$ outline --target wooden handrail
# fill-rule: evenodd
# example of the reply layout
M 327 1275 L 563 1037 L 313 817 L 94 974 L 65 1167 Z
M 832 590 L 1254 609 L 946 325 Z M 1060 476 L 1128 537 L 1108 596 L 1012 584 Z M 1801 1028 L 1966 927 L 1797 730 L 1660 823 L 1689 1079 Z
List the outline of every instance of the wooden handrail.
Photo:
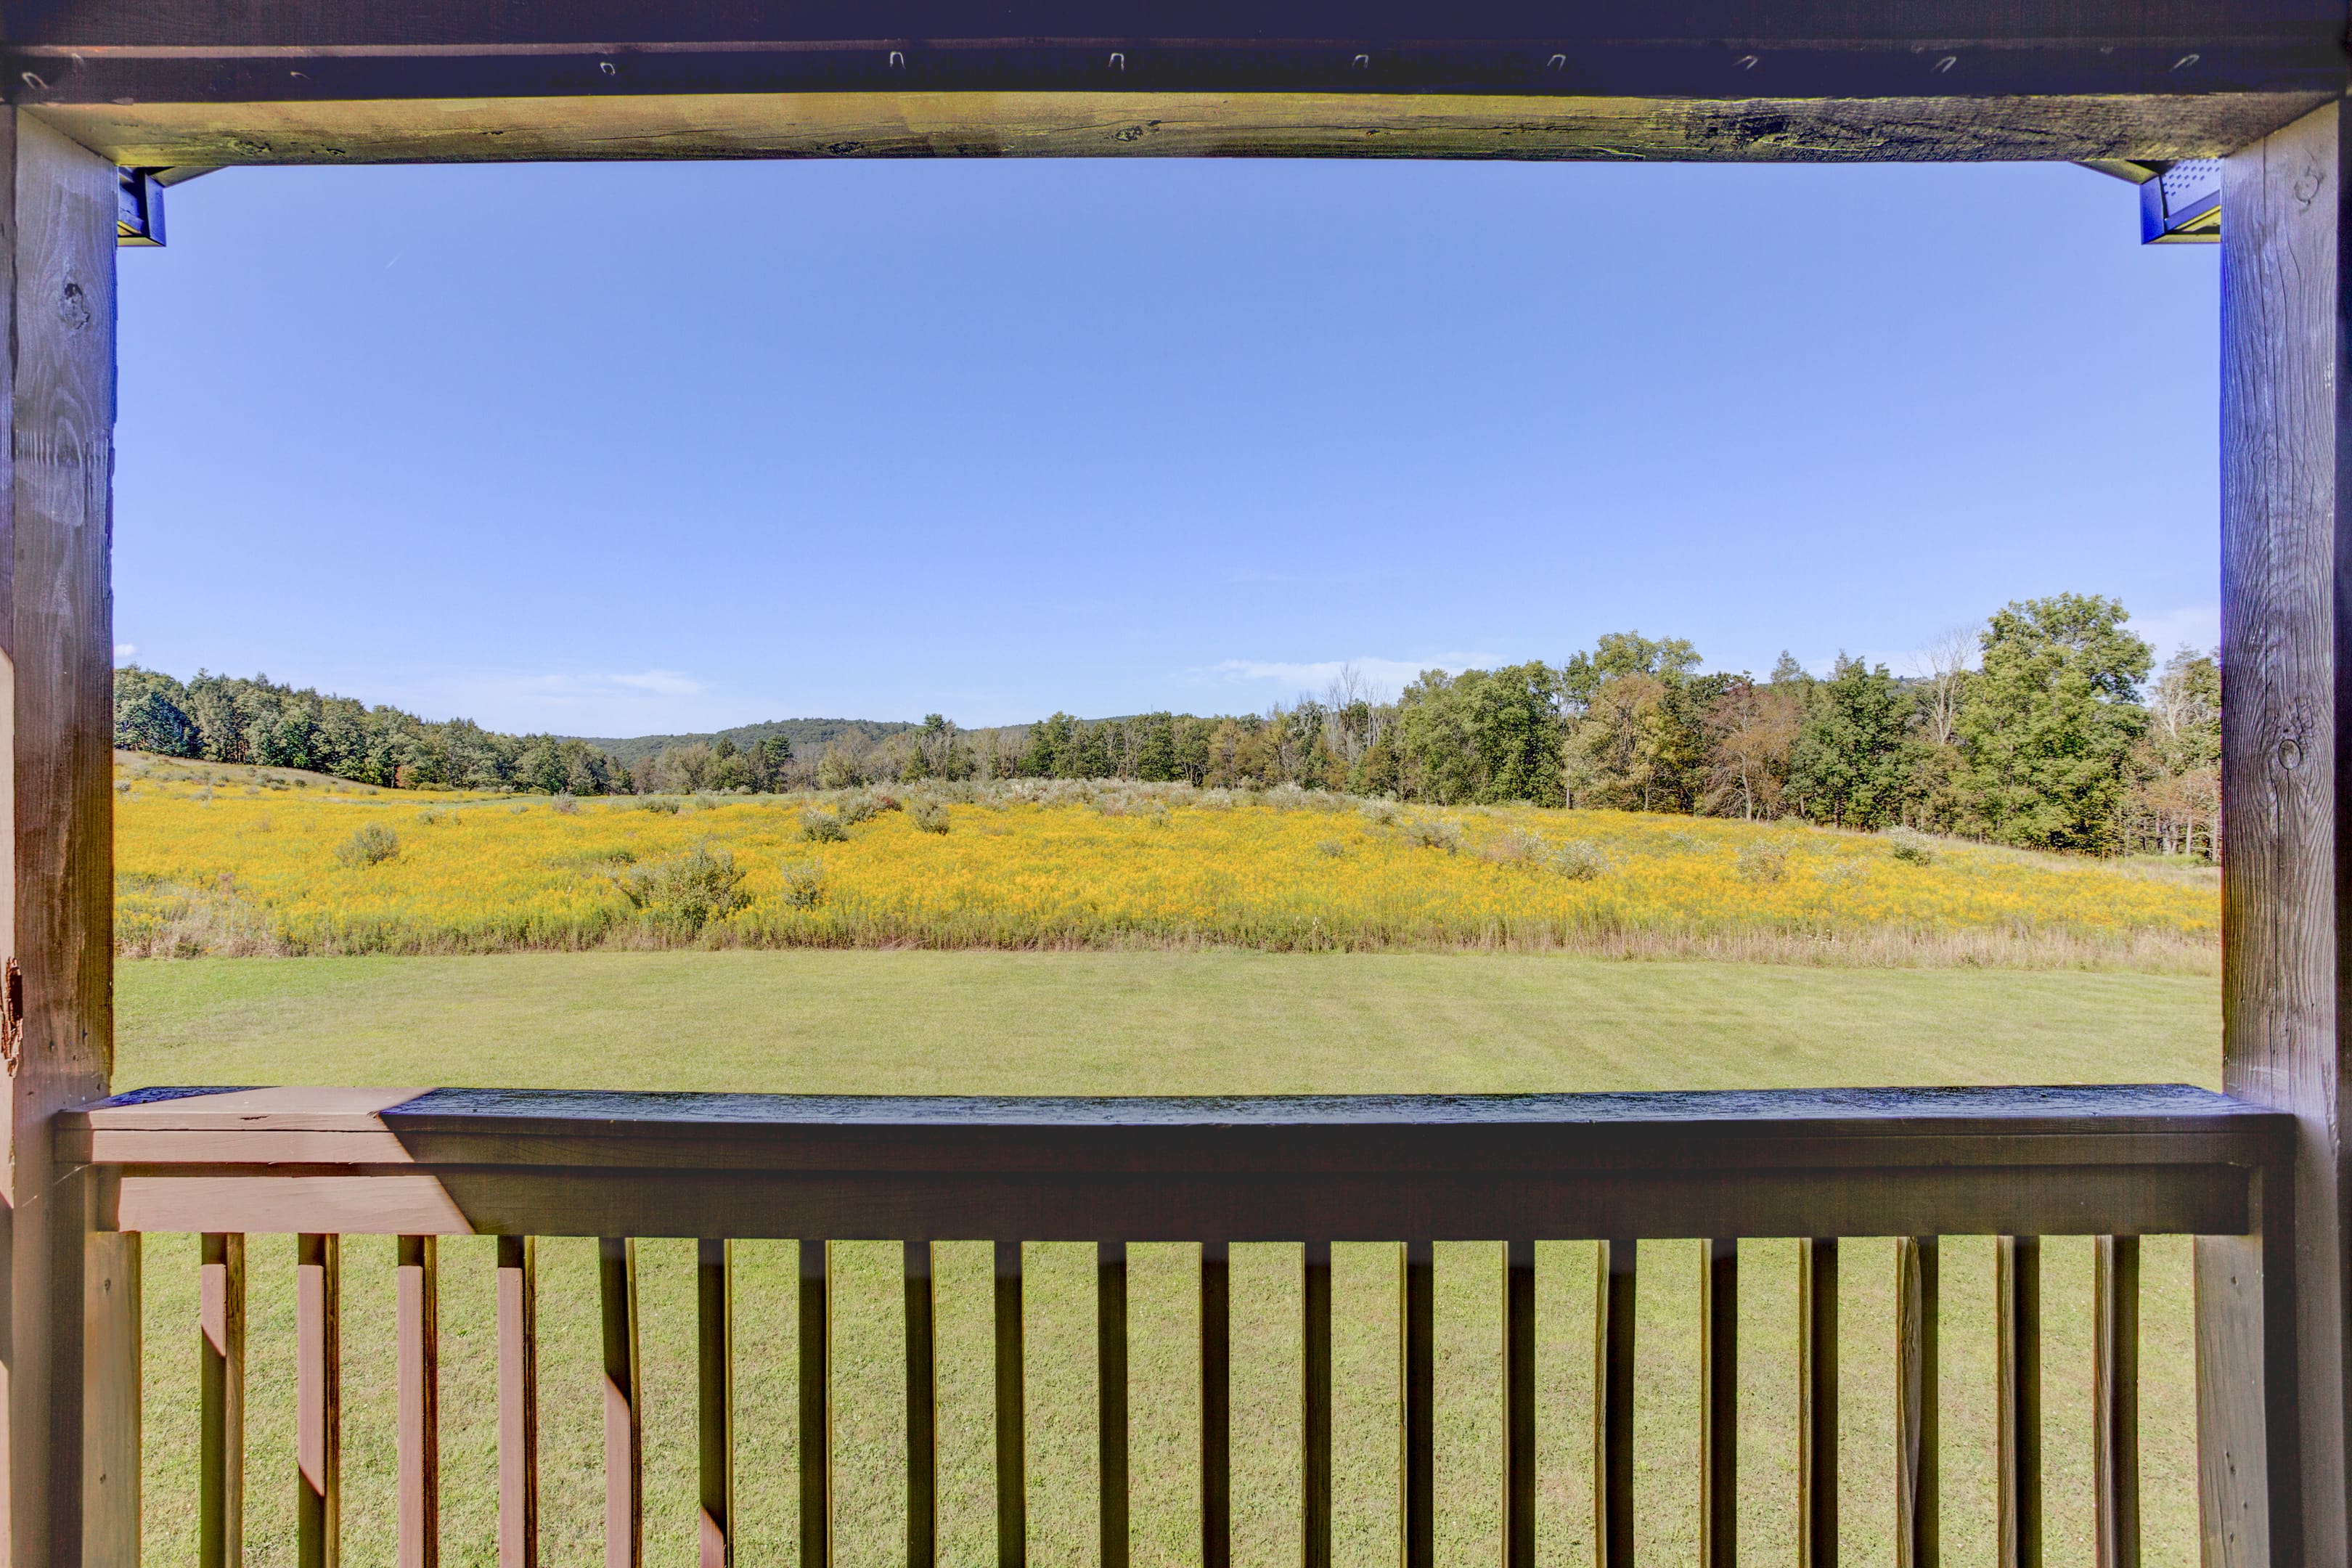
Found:
M 2256 1172 L 2289 1156 L 2289 1117 L 2182 1085 L 1527 1096 L 1049 1099 L 686 1095 L 494 1090 L 147 1089 L 58 1117 L 58 1158 L 101 1166 L 100 1226 L 121 1230 L 899 1238 L 1118 1241 L 2010 1234 L 2242 1234 L 2251 1227 Z

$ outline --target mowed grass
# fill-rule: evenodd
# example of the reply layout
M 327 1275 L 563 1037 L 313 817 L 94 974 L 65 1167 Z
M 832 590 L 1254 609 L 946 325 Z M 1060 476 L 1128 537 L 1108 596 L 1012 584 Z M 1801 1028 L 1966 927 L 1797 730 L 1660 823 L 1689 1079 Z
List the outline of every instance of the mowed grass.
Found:
M 2219 985 L 2203 975 L 1648 963 L 1501 954 L 1023 953 L 793 951 L 127 963 L 118 967 L 118 1084 L 300 1082 L 906 1092 L 1129 1093 L 1573 1089 L 1956 1082 L 2217 1081 Z M 873 1568 L 905 1560 L 899 1248 L 888 1239 L 838 1238 L 834 1247 L 837 1562 Z M 1033 1244 L 1027 1250 L 1031 1561 L 1057 1568 L 1097 1561 L 1093 1252 Z M 1194 1250 L 1138 1246 L 1130 1268 L 1133 1557 L 1139 1568 L 1197 1563 Z M 1259 1568 L 1297 1562 L 1297 1247 L 1234 1249 L 1235 1562 Z M 1500 1248 L 1471 1238 L 1438 1247 L 1439 1558 L 1451 1565 L 1496 1562 L 1500 1516 Z M 1395 1561 L 1397 1258 L 1392 1247 L 1335 1248 L 1337 1562 L 1385 1568 Z M 737 1245 L 740 1554 L 748 1564 L 797 1560 L 795 1247 L 764 1240 Z M 1696 1550 L 1697 1246 L 1651 1242 L 1641 1252 L 1638 1524 L 1644 1562 L 1690 1563 Z M 601 1445 L 593 1240 L 542 1241 L 543 1546 L 551 1565 L 601 1561 Z M 1796 1392 L 1794 1244 L 1764 1239 L 1743 1247 L 1741 1550 L 1750 1563 L 1793 1563 Z M 980 1240 L 939 1248 L 942 1560 L 974 1568 L 994 1559 L 988 1246 Z M 496 1445 L 491 1242 L 443 1242 L 444 1560 L 494 1562 Z M 1541 1557 L 1564 1568 L 1591 1561 L 1591 1247 L 1561 1242 L 1539 1247 Z M 1843 1289 L 1843 1505 L 1849 1562 L 1893 1560 L 1893 1243 L 1847 1242 Z M 1990 1239 L 1947 1240 L 1942 1372 L 1946 1558 L 1957 1567 L 1993 1562 Z M 358 1237 L 344 1246 L 345 1558 L 357 1565 L 394 1560 L 392 1242 Z M 642 1242 L 648 1561 L 687 1563 L 695 1550 L 692 1242 Z M 2171 1237 L 2147 1246 L 2142 1434 L 2148 1561 L 2186 1565 L 2197 1558 L 2188 1247 Z M 196 1348 L 194 1238 L 148 1238 L 148 1560 L 193 1562 Z M 257 1568 L 293 1562 L 292 1239 L 252 1238 L 247 1542 Z M 2090 1561 L 2089 1242 L 2058 1238 L 2045 1257 L 2045 1433 L 2052 1563 Z

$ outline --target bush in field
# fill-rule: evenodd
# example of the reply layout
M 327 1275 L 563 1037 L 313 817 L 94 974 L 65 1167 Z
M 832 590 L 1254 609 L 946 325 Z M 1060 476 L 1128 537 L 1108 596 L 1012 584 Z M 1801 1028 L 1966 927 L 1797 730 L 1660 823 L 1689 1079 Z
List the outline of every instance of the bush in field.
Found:
M 1508 828 L 1483 846 L 1479 854 L 1492 863 L 1505 865 L 1535 865 L 1549 858 L 1549 847 L 1540 836 L 1516 828 Z
M 911 807 L 910 816 L 916 826 L 923 832 L 944 835 L 950 830 L 950 814 L 945 805 L 937 801 L 920 800 Z
M 573 816 L 578 814 L 579 808 L 577 798 L 566 791 L 554 796 L 551 804 L 551 808 L 559 815 Z
M 808 807 L 802 812 L 799 828 L 801 838 L 812 842 L 840 842 L 848 839 L 847 828 L 841 815 L 818 807 Z
M 1780 883 L 1787 876 L 1787 848 L 1785 845 L 1769 840 L 1757 840 L 1742 846 L 1737 855 L 1736 870 L 1744 880 L 1758 884 Z
M 360 828 L 335 851 L 338 863 L 355 868 L 377 865 L 396 858 L 400 850 L 398 837 L 390 829 L 379 823 L 370 823 Z
M 740 886 L 745 874 L 736 867 L 732 855 L 704 844 L 673 858 L 629 868 L 614 879 L 632 905 L 658 923 L 691 932 L 699 931 L 710 921 L 733 912 L 751 901 Z
M 1463 833 L 1459 824 L 1449 819 L 1432 817 L 1415 817 L 1403 821 L 1400 829 L 1404 841 L 1410 845 L 1444 850 L 1448 853 L 1458 852 L 1463 841 Z
M 677 815 L 681 809 L 680 803 L 675 799 L 659 796 L 641 796 L 635 803 L 636 809 L 672 816 Z
M 1590 840 L 1577 839 L 1565 842 L 1551 855 L 1552 870 L 1570 880 L 1581 881 L 1597 879 L 1611 869 L 1611 862 L 1600 847 Z
M 814 861 L 784 862 L 781 868 L 783 901 L 792 908 L 814 909 L 823 902 L 824 895 L 824 871 L 822 864 Z
M 1924 866 L 1934 864 L 1936 854 L 1927 837 L 1913 829 L 1899 826 L 1886 830 L 1885 836 L 1890 839 L 1889 853 L 1895 859 L 1906 864 Z

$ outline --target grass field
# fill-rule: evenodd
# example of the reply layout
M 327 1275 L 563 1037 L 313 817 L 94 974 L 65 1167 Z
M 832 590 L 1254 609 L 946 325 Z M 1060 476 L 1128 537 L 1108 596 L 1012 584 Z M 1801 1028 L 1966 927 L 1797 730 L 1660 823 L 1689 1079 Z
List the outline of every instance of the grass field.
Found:
M 877 1091 L 1122 1092 L 1600 1089 L 1979 1081 L 2216 1080 L 2218 984 L 2195 974 L 1604 962 L 1517 954 L 1284 954 L 1210 951 L 1055 953 L 714 952 L 131 963 L 119 967 L 119 1084 L 279 1081 Z M 843 1568 L 884 1568 L 903 1552 L 897 1247 L 855 1241 L 835 1247 L 837 1517 Z M 1059 1568 L 1094 1560 L 1091 1250 L 1033 1246 L 1029 1299 L 1032 1561 Z M 1262 1568 L 1296 1562 L 1297 1248 L 1234 1249 L 1236 1563 Z M 1139 1247 L 1131 1269 L 1136 1563 L 1152 1568 L 1194 1562 L 1192 1249 Z M 1440 1560 L 1493 1563 L 1499 1507 L 1499 1249 L 1463 1241 L 1439 1247 Z M 1355 1568 L 1394 1563 L 1395 1252 L 1343 1246 L 1336 1260 L 1337 1561 Z M 1649 1243 L 1643 1253 L 1639 1484 L 1643 1560 L 1689 1563 L 1695 1550 L 1696 1247 Z M 593 1243 L 558 1241 L 541 1253 L 547 1561 L 586 1568 L 600 1556 Z M 791 1244 L 738 1248 L 742 1558 L 781 1563 L 796 1555 Z M 1795 1342 L 1792 1245 L 1750 1243 L 1743 1299 L 1742 1553 L 1755 1563 L 1793 1561 Z M 1539 1249 L 1542 1556 L 1563 1568 L 1590 1561 L 1591 1247 L 1560 1243 Z M 1892 1243 L 1849 1243 L 1842 1319 L 1846 1560 L 1893 1560 Z M 445 1559 L 492 1561 L 495 1483 L 489 1243 L 445 1244 Z M 1947 1561 L 1960 1568 L 1992 1563 L 1990 1240 L 1947 1242 L 1943 1381 Z M 992 1559 L 986 1245 L 940 1248 L 943 1557 L 976 1568 Z M 190 1238 L 153 1237 L 147 1254 L 149 1561 L 193 1560 L 194 1257 Z M 2185 1565 L 2196 1560 L 2187 1246 L 2169 1237 L 2148 1247 L 2143 1429 L 2149 1562 Z M 648 1240 L 642 1249 L 651 1562 L 690 1560 L 693 1518 L 691 1243 Z M 393 1549 L 390 1242 L 360 1237 L 346 1247 L 346 1560 L 388 1563 Z M 2051 1563 L 2089 1562 L 2089 1243 L 2054 1240 L 2045 1265 L 2045 1373 Z M 253 1252 L 248 1541 L 259 1568 L 292 1562 L 291 1239 L 257 1237 Z
M 214 767 L 126 755 L 117 767 L 118 945 L 131 955 L 410 953 L 677 947 L 914 947 L 1054 950 L 1241 945 L 1266 951 L 1505 950 L 1918 964 L 2106 965 L 2210 973 L 2218 971 L 2219 877 L 2210 868 L 2116 863 L 1778 823 L 1525 807 L 1410 807 L 1291 789 L 1253 793 L 1066 780 L 811 795 L 560 800 L 389 793 L 277 770 Z

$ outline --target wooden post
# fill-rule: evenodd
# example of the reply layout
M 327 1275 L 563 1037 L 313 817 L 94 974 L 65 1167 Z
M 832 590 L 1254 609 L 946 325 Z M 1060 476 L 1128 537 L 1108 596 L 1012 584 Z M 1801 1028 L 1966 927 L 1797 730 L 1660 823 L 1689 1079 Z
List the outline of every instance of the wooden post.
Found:
M 199 1479 L 197 1512 L 199 1568 L 241 1568 L 243 1562 L 242 1507 L 244 1495 L 246 1297 L 245 1287 L 245 1236 L 234 1233 L 206 1233 L 201 1237 L 199 1299 Z
M 89 1237 L 85 1313 L 86 1384 L 84 1464 L 84 1560 L 89 1568 L 112 1568 L 139 1563 L 142 1534 L 141 1470 L 143 1316 L 142 1237 L 138 1233 L 100 1232 Z
M 0 1238 L 6 1250 L 5 1493 L 8 1561 L 18 1568 L 82 1568 L 84 1249 L 91 1201 L 78 1173 L 52 1163 L 48 1121 L 58 1110 L 104 1097 L 111 1065 L 111 623 L 109 572 L 114 384 L 116 175 L 112 164 L 18 110 L 0 110 L 1 259 L 10 328 L 0 339 L 0 405 L 10 412 L 10 439 L 0 442 L 0 706 L 9 734 L 0 752 L 0 788 L 11 822 L 0 837 L 14 896 L 0 902 L 0 1054 L 9 1101 Z
M 297 1563 L 299 1568 L 340 1568 L 340 1236 L 303 1233 L 297 1237 Z
M 428 1235 L 397 1237 L 396 1295 L 399 1563 L 402 1568 L 439 1568 L 437 1237 Z
M 538 1415 L 535 1237 L 502 1236 L 498 1238 L 498 1265 L 499 1458 L 499 1568 L 538 1568 Z
M 635 1237 L 599 1237 L 599 1290 L 604 1367 L 604 1526 L 606 1568 L 640 1568 L 643 1562 L 642 1387 L 640 1370 L 636 1247 Z
M 2352 214 L 2342 108 L 2330 103 L 2226 160 L 2222 193 L 2222 499 L 2224 1084 L 2231 1094 L 2294 1112 L 2302 1125 L 2292 1177 L 2265 1175 L 2256 1234 L 2197 1243 L 2201 1521 L 2207 1565 L 2342 1563 L 2351 1555 L 2346 1459 L 2352 1303 L 2347 1293 L 2342 1003 L 2352 832 L 2338 831 L 2352 805 L 2352 727 L 2342 719 L 2352 694 L 2352 378 L 2344 363 L 2352 299 L 2342 237 Z
M 698 1243 L 698 1346 L 699 1536 L 698 1568 L 732 1568 L 735 1553 L 733 1386 L 732 1380 L 731 1242 L 722 1238 L 700 1238 Z

